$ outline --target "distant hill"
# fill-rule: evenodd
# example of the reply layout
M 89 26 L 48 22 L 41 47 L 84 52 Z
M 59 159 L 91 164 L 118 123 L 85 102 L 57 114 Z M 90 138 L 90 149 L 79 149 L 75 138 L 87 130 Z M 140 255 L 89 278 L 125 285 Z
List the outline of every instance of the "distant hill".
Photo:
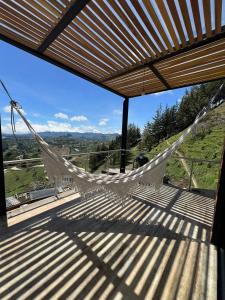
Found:
M 39 134 L 44 138 L 55 138 L 64 137 L 82 140 L 86 140 L 105 141 L 110 141 L 116 138 L 119 135 L 116 133 L 109 134 L 97 133 L 87 132 L 83 133 L 75 132 L 40 132 Z M 30 138 L 33 136 L 29 133 L 27 134 L 17 134 L 15 135 L 19 138 Z M 2 137 L 5 138 L 14 138 L 12 134 L 2 134 Z

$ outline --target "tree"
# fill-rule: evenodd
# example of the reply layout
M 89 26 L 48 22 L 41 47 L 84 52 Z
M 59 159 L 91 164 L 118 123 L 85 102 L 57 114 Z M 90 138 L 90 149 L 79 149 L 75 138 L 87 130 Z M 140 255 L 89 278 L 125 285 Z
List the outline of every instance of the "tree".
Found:
M 147 122 L 144 128 L 143 134 L 142 141 L 143 146 L 147 147 L 149 151 L 160 142 L 160 140 L 167 138 L 183 130 L 193 123 L 197 115 L 201 110 L 216 93 L 216 92 L 222 83 L 221 79 L 220 81 L 203 84 L 196 86 L 192 87 L 190 90 L 186 90 L 181 102 L 176 104 L 171 107 L 166 106 L 163 110 L 161 105 L 157 110 L 154 117 L 152 122 Z
M 127 147 L 128 149 L 132 147 L 136 146 L 141 137 L 140 128 L 133 123 L 128 125 L 127 136 Z

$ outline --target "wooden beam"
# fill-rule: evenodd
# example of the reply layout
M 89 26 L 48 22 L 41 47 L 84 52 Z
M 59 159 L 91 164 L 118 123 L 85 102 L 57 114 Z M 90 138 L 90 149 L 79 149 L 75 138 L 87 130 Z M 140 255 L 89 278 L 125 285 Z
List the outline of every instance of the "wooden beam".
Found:
M 58 23 L 49 34 L 42 43 L 39 47 L 38 50 L 39 52 L 43 53 L 51 44 L 69 24 L 82 10 L 90 1 L 91 0 L 76 0 L 71 6 L 65 14 L 60 20 Z

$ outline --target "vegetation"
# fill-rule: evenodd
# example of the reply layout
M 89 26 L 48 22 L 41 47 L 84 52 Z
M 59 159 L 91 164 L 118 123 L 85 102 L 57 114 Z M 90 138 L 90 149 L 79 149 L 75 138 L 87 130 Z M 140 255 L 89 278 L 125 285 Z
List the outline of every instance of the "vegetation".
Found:
M 142 135 L 139 128 L 134 124 L 129 124 L 128 129 L 128 134 L 127 147 L 130 151 L 126 158 L 126 163 L 131 168 L 135 157 L 141 152 L 151 158 L 166 148 L 177 139 L 184 129 L 190 125 L 194 120 L 196 116 L 202 108 L 216 92 L 222 81 L 218 81 L 212 83 L 204 84 L 194 87 L 185 93 L 180 102 L 170 107 L 159 107 L 152 121 L 147 123 L 144 128 Z M 90 137 L 81 139 L 76 136 L 67 135 L 63 136 L 54 135 L 48 136 L 46 132 L 45 140 L 51 145 L 61 149 L 66 145 L 68 148 L 68 153 L 95 152 L 105 151 L 104 153 L 92 154 L 89 157 L 80 155 L 73 158 L 73 163 L 92 172 L 100 172 L 104 170 L 106 166 L 111 167 L 118 168 L 120 161 L 120 152 L 119 151 L 109 155 L 109 150 L 116 150 L 121 148 L 121 135 L 113 136 L 113 139 L 100 137 L 96 140 Z M 220 160 L 225 131 L 225 102 L 222 105 L 210 112 L 204 120 L 198 126 L 194 133 L 188 137 L 175 154 L 177 156 L 181 155 L 190 158 L 218 161 Z M 47 185 L 46 175 L 43 168 L 28 167 L 21 166 L 21 170 L 13 170 L 9 167 L 5 172 L 6 194 L 10 195 L 35 189 Z M 3 150 L 4 160 L 12 160 L 22 158 L 27 158 L 40 157 L 40 150 L 35 142 L 29 137 L 19 137 L 17 144 L 11 136 L 4 137 Z M 194 162 L 193 173 L 200 188 L 215 189 L 217 184 L 219 164 L 204 162 Z M 187 187 L 189 183 L 189 176 L 180 159 L 175 158 L 171 158 L 167 164 L 166 174 L 169 176 L 172 182 L 178 185 Z M 186 160 L 187 166 L 191 169 L 191 160 Z
M 172 136 L 182 131 L 195 121 L 195 118 L 197 115 L 204 106 L 208 104 L 209 99 L 211 99 L 215 94 L 222 82 L 221 80 L 216 82 L 208 83 L 193 87 L 190 91 L 187 90 L 185 94 L 182 98 L 180 104 L 178 103 L 169 108 L 167 105 L 164 109 L 160 106 L 155 115 L 152 122 L 148 122 L 145 126 L 143 133 L 142 146 L 146 147 L 150 151 L 154 147 L 158 145 L 163 139 L 167 139 Z M 225 93 L 225 87 L 223 92 Z
M 18 193 L 30 192 L 30 191 L 38 189 L 43 188 L 49 185 L 44 169 L 44 167 L 22 167 L 24 168 L 12 169 L 7 169 L 5 172 L 5 187 L 6 195 L 8 196 L 12 196 Z

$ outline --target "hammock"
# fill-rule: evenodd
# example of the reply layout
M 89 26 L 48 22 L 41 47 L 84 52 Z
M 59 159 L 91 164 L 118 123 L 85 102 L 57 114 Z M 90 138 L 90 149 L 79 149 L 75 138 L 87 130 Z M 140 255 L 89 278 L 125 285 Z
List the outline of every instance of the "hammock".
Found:
M 222 84 L 213 98 L 209 102 L 207 106 L 203 108 L 197 116 L 193 124 L 188 127 L 177 140 L 145 165 L 125 174 L 111 175 L 102 174 L 98 175 L 87 172 L 73 164 L 61 156 L 54 152 L 51 148 L 35 130 L 23 114 L 21 110 L 21 106 L 16 102 L 12 100 L 10 102 L 12 110 L 15 109 L 26 125 L 41 149 L 43 161 L 50 181 L 57 187 L 62 187 L 65 183 L 70 186 L 78 190 L 82 196 L 86 198 L 94 193 L 101 191 L 112 192 L 115 196 L 118 195 L 123 199 L 127 197 L 139 184 L 152 185 L 157 190 L 159 190 L 164 176 L 167 159 L 172 155 L 184 140 L 186 136 L 192 132 L 200 121 L 204 118 L 208 111 L 212 109 L 217 102 L 221 100 L 220 95 L 224 84 Z

